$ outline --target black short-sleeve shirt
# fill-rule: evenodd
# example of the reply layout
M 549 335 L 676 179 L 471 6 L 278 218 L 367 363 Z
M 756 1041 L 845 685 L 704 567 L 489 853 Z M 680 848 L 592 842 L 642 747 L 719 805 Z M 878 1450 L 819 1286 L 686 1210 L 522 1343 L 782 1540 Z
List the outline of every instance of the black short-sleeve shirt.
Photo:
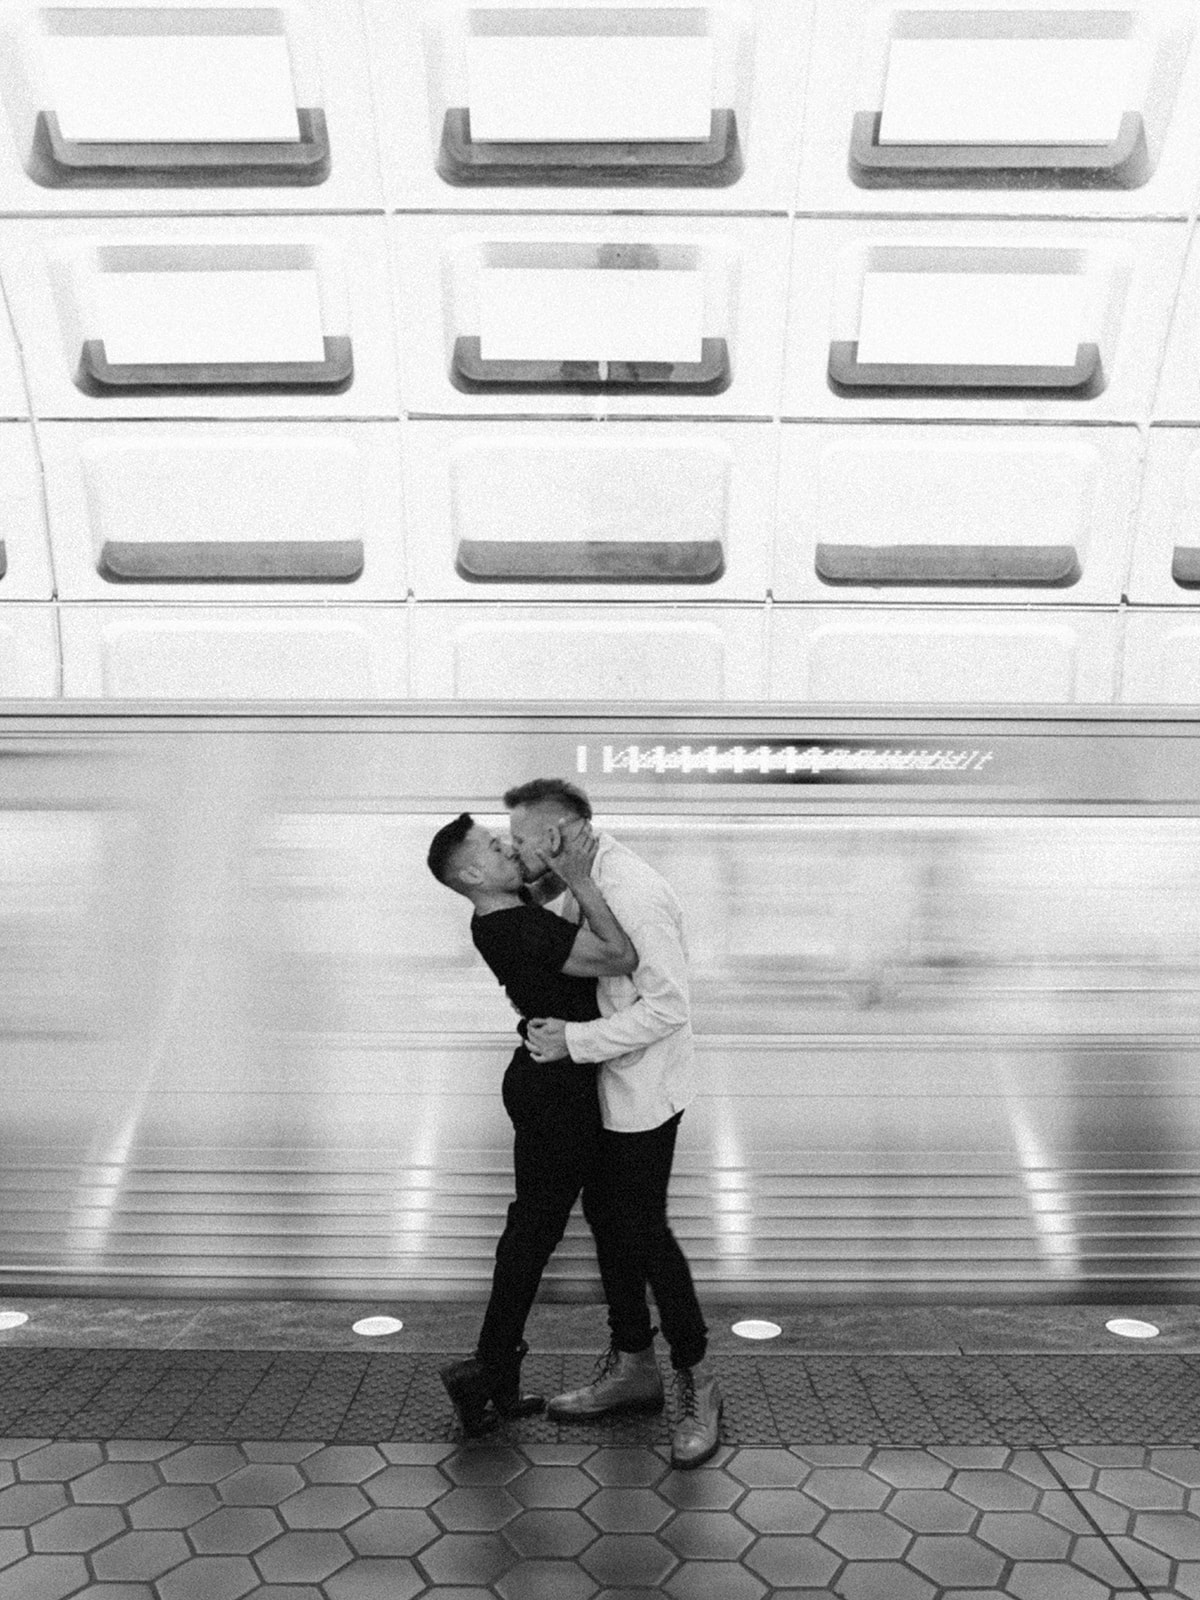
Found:
M 537 905 L 523 905 L 471 917 L 472 941 L 524 1020 L 533 1017 L 553 1017 L 568 1021 L 591 1021 L 602 1015 L 597 1004 L 595 978 L 571 976 L 562 971 L 579 930 L 576 925 Z
M 472 941 L 520 1013 L 522 1041 L 510 1063 L 504 1079 L 504 1103 L 515 1125 L 536 1128 L 558 1148 L 577 1148 L 580 1142 L 599 1132 L 600 1121 L 595 1064 L 578 1064 L 567 1057 L 545 1064 L 535 1062 L 524 1042 L 526 1020 L 535 1017 L 554 1017 L 567 1021 L 590 1021 L 599 1017 L 595 979 L 568 975 L 562 972 L 579 928 L 537 905 L 525 904 L 471 918 Z

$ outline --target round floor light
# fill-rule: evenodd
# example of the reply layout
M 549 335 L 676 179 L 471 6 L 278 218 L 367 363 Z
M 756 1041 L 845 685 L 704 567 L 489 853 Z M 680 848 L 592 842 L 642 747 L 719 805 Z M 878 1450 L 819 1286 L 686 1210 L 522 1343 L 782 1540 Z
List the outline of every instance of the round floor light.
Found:
M 1138 1339 L 1152 1338 L 1159 1334 L 1160 1329 L 1152 1323 L 1130 1318 L 1116 1318 L 1106 1322 L 1105 1326 L 1108 1331 L 1119 1336 Z
M 0 1329 L 11 1329 L 22 1325 L 29 1320 L 28 1314 L 17 1311 L 1 1311 L 0 1316 Z
M 358 1320 L 352 1326 L 352 1332 L 367 1337 L 378 1337 L 399 1332 L 403 1327 L 403 1322 L 397 1318 L 386 1316 L 373 1316 Z
M 765 1320 L 748 1319 L 732 1324 L 732 1332 L 739 1337 L 751 1340 L 765 1340 L 775 1338 L 781 1334 L 781 1327 L 773 1322 Z

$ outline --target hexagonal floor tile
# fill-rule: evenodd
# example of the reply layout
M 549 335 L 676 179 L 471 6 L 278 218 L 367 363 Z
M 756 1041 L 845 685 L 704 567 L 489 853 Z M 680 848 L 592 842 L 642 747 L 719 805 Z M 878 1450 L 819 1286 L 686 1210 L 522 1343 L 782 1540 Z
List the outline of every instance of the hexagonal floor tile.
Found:
M 1132 1571 L 1141 1584 L 1150 1589 L 1169 1587 L 1172 1568 L 1171 1558 L 1133 1540 L 1116 1535 L 1111 1541 L 1083 1538 L 1076 1540 L 1071 1553 L 1072 1564 L 1120 1590 L 1132 1586 L 1127 1572 Z
M 451 1485 L 438 1469 L 431 1465 L 392 1465 L 364 1482 L 362 1488 L 367 1498 L 378 1506 L 386 1508 L 424 1508 L 433 1504 L 449 1491 Z
M 761 1537 L 743 1558 L 745 1564 L 775 1589 L 785 1586 L 811 1588 L 830 1584 L 842 1564 L 841 1556 L 807 1535 L 772 1536 Z
M 907 1553 L 906 1560 L 914 1568 L 941 1586 L 986 1587 L 998 1585 L 1005 1566 L 1005 1558 L 972 1538 L 962 1535 L 918 1535 Z
M 731 1513 L 701 1511 L 680 1513 L 658 1535 L 683 1560 L 737 1561 L 756 1535 Z
M 889 1495 L 888 1485 L 864 1470 L 855 1468 L 816 1468 L 805 1481 L 805 1494 L 833 1510 L 877 1510 Z
M 980 1514 L 976 1508 L 942 1489 L 902 1489 L 895 1492 L 887 1504 L 887 1514 L 895 1520 L 919 1533 L 965 1533 Z
M 67 1504 L 67 1496 L 64 1487 L 58 1483 L 37 1483 L 16 1486 L 0 1491 L 0 1528 L 25 1527 L 49 1517 Z
M 1148 1452 L 1148 1464 L 1151 1469 L 1190 1489 L 1200 1488 L 1200 1449 L 1178 1448 L 1153 1449 Z
M 681 1509 L 701 1509 L 728 1510 L 739 1502 L 747 1493 L 745 1485 L 708 1463 L 703 1470 L 670 1470 L 655 1486 L 657 1492 L 664 1500 Z
M 741 1448 L 734 1451 L 724 1466 L 724 1470 L 749 1488 L 798 1488 L 810 1474 L 811 1469 L 808 1464 L 785 1449 Z
M 1007 1447 L 999 1445 L 974 1445 L 970 1446 L 930 1446 L 930 1453 L 956 1469 L 979 1470 L 1003 1470 L 1008 1465 L 1009 1453 Z
M 156 1586 L 159 1600 L 239 1600 L 259 1586 L 259 1577 L 250 1562 L 242 1556 L 205 1556 L 194 1558 L 159 1580 Z
M 872 1454 L 872 1447 L 849 1445 L 814 1445 L 806 1444 L 789 1446 L 791 1453 L 812 1466 L 842 1468 L 865 1467 Z
M 1184 1514 L 1147 1512 L 1137 1514 L 1133 1519 L 1131 1535 L 1140 1542 L 1177 1560 L 1184 1561 L 1200 1561 L 1200 1519 Z
M 837 1593 L 841 1600 L 933 1600 L 937 1592 L 933 1584 L 909 1568 L 890 1561 L 874 1562 L 850 1562 L 839 1576 Z M 977 1590 L 975 1600 L 987 1600 Z
M 978 1539 L 1010 1558 L 1026 1560 L 1060 1560 L 1066 1557 L 1071 1542 L 1068 1532 L 1056 1523 L 1033 1513 L 986 1513 L 980 1518 L 976 1531 Z
M 421 1552 L 417 1559 L 418 1564 L 427 1574 L 431 1582 L 438 1585 L 483 1586 L 494 1583 L 517 1559 L 511 1548 L 499 1534 L 445 1534 Z
M 905 1449 L 885 1449 L 874 1452 L 869 1463 L 869 1471 L 899 1489 L 941 1489 L 951 1479 L 953 1469 L 947 1464 L 923 1450 Z
M 87 1581 L 88 1573 L 82 1557 L 75 1555 L 34 1555 L 19 1561 L 0 1572 L 0 1600 L 61 1600 L 79 1590 Z
M 832 1512 L 818 1530 L 817 1537 L 846 1558 L 854 1560 L 870 1559 L 883 1560 L 899 1558 L 914 1538 L 910 1531 L 878 1511 Z
M 185 1528 L 214 1512 L 220 1504 L 214 1489 L 208 1484 L 172 1484 L 152 1491 L 128 1506 L 130 1521 L 135 1528 Z
M 104 1449 L 110 1461 L 159 1461 L 180 1451 L 182 1447 L 179 1441 L 163 1440 L 107 1440 Z
M 126 1504 L 158 1487 L 161 1482 L 158 1470 L 153 1464 L 135 1463 L 108 1463 L 82 1475 L 72 1482 L 72 1494 L 77 1503 L 94 1504 Z
M 58 1553 L 83 1553 L 93 1550 L 125 1531 L 126 1523 L 120 1510 L 111 1506 L 69 1506 L 30 1528 L 30 1539 L 35 1552 Z
M 574 1466 L 534 1465 L 508 1484 L 508 1491 L 523 1505 L 532 1509 L 573 1508 L 579 1506 L 596 1492 L 596 1481 Z
M 1008 1591 L 1019 1600 L 1111 1600 L 1111 1587 L 1078 1569 L 1059 1563 L 1016 1563 L 1007 1580 Z
M 29 1546 L 27 1536 L 24 1530 L 19 1528 L 0 1529 L 0 1569 L 10 1565 L 29 1554 Z
M 16 1477 L 26 1482 L 67 1481 L 103 1464 L 103 1452 L 98 1444 L 89 1442 L 59 1441 L 23 1456 L 16 1462 Z
M 376 1509 L 346 1527 L 342 1533 L 358 1555 L 382 1557 L 412 1556 L 439 1536 L 439 1529 L 426 1512 L 419 1510 L 386 1510 Z
M 580 1555 L 580 1562 L 596 1579 L 599 1584 L 611 1587 L 659 1586 L 677 1562 L 674 1554 L 656 1539 L 648 1535 L 626 1534 L 603 1535 Z
M 175 1531 L 145 1531 L 139 1530 L 121 1536 L 95 1553 L 92 1563 L 96 1577 L 102 1580 L 152 1582 L 187 1559 L 190 1553 L 181 1534 Z
M 279 1506 L 281 1502 L 302 1490 L 305 1486 L 300 1473 L 292 1464 L 246 1464 L 217 1483 L 217 1491 L 222 1501 L 229 1505 L 248 1506 Z
M 1184 1508 L 1185 1492 L 1182 1486 L 1151 1471 L 1137 1468 L 1100 1469 L 1096 1479 L 1096 1491 L 1107 1498 L 1135 1510 L 1150 1511 L 1175 1511 Z
M 279 1515 L 288 1527 L 305 1529 L 341 1528 L 367 1514 L 371 1508 L 370 1503 L 358 1487 L 337 1483 L 321 1483 L 301 1490 L 278 1503 L 276 1508 Z
M 246 1465 L 246 1458 L 237 1446 L 220 1444 L 186 1446 L 160 1463 L 163 1478 L 170 1483 L 215 1483 L 229 1476 Z
M 253 1560 L 266 1581 L 274 1584 L 320 1583 L 354 1558 L 352 1552 L 339 1532 L 324 1531 L 290 1531 L 258 1551 Z
M 646 1488 L 606 1488 L 596 1492 L 581 1508 L 582 1515 L 604 1533 L 653 1533 L 672 1515 L 672 1507 L 663 1501 L 653 1490 Z
M 815 1503 L 800 1491 L 784 1489 L 750 1490 L 737 1506 L 736 1515 L 752 1529 L 761 1533 L 811 1533 L 826 1514 L 826 1508 Z
M 441 1470 L 455 1483 L 460 1485 L 499 1486 L 507 1484 L 526 1470 L 526 1462 L 515 1450 L 499 1445 L 484 1445 L 460 1449 L 440 1463 Z
M 1027 1480 L 1005 1472 L 994 1470 L 957 1470 L 949 1486 L 950 1492 L 983 1511 L 1029 1511 L 1037 1504 L 1038 1492 Z
M 583 1465 L 583 1470 L 604 1487 L 650 1487 L 657 1483 L 667 1472 L 667 1463 L 652 1450 L 638 1447 L 611 1447 L 597 1450 Z
M 410 1600 L 424 1589 L 424 1580 L 410 1561 L 398 1558 L 362 1558 L 353 1561 L 327 1580 L 324 1586 L 329 1600 Z
M 470 1485 L 453 1488 L 432 1507 L 432 1516 L 442 1527 L 452 1532 L 494 1532 L 520 1514 L 524 1508 L 505 1487 L 497 1485 Z
M 538 1509 L 526 1511 L 506 1526 L 504 1536 L 523 1559 L 562 1559 L 575 1556 L 597 1538 L 597 1529 L 578 1512 L 570 1509 Z
M 196 1550 L 202 1554 L 236 1554 L 249 1555 L 283 1532 L 282 1524 L 273 1509 L 258 1507 L 225 1507 L 190 1527 L 189 1536 Z
M 683 1564 L 666 1583 L 665 1590 L 674 1600 L 760 1600 L 767 1592 L 766 1587 L 741 1565 L 733 1563 L 706 1561 L 690 1561 Z
M 523 1560 L 510 1569 L 496 1584 L 497 1593 L 505 1600 L 589 1600 L 596 1592 L 596 1583 L 587 1573 L 572 1562 L 557 1560 Z
M 329 1445 L 304 1458 L 303 1473 L 312 1484 L 357 1484 L 381 1470 L 387 1464 L 382 1455 L 373 1445 Z

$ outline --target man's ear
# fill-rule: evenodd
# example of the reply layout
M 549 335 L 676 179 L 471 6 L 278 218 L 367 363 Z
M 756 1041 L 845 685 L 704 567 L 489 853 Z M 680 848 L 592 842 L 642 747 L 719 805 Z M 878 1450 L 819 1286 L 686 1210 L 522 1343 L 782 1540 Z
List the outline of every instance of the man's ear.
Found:
M 458 869 L 456 875 L 461 885 L 469 886 L 478 883 L 481 875 L 478 866 L 472 865 L 467 865 Z
M 552 857 L 557 855 L 562 847 L 563 839 L 562 829 L 556 824 L 551 823 L 547 825 L 545 837 L 549 848 L 544 853 Z

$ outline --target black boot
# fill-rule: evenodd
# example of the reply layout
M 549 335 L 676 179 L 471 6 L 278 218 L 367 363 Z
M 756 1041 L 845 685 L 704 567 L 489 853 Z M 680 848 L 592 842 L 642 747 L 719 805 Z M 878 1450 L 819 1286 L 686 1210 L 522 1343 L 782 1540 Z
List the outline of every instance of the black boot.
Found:
M 491 1397 L 493 1405 L 500 1416 L 506 1419 L 528 1416 L 543 1411 L 545 1404 L 544 1396 L 531 1393 L 522 1393 L 520 1387 L 520 1367 L 529 1347 L 523 1341 L 506 1361 L 496 1366 L 497 1381 Z
M 544 1407 L 544 1396 L 521 1394 L 519 1384 L 519 1368 L 528 1348 L 524 1341 L 504 1360 L 481 1361 L 477 1356 L 440 1368 L 441 1379 L 456 1409 L 465 1434 L 475 1436 L 484 1432 L 498 1420 L 535 1414 Z M 493 1408 L 491 1412 L 486 1409 L 490 1400 Z

